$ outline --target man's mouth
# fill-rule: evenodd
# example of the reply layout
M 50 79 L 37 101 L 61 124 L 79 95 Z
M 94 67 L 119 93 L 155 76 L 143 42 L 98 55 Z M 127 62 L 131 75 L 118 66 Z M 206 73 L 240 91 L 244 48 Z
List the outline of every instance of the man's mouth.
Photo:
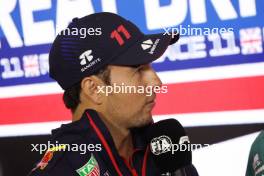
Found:
M 154 108 L 155 104 L 156 104 L 155 99 L 151 99 L 153 100 L 147 101 L 146 105 L 150 107 L 152 108 L 150 109 Z

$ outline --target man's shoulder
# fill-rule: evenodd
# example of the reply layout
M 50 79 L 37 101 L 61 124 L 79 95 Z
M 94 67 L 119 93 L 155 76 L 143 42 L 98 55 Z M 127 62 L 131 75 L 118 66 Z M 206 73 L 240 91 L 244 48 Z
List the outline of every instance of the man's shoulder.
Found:
M 49 141 L 47 143 L 39 144 L 35 147 L 37 151 L 41 154 L 45 152 L 40 161 L 36 164 L 34 169 L 31 171 L 30 176 L 38 175 L 40 176 L 45 175 L 43 176 L 54 175 L 71 175 L 75 174 L 75 166 L 72 165 L 72 161 L 78 163 L 82 159 L 80 159 L 82 155 L 85 155 L 85 158 L 91 158 L 91 151 L 96 151 L 100 149 L 100 146 L 94 144 L 90 138 L 90 134 L 88 128 L 82 128 L 80 122 L 72 122 L 74 123 L 64 124 L 59 128 L 52 130 L 52 134 Z
M 63 145 L 61 145 L 47 149 L 45 153 L 42 157 L 42 158 L 36 165 L 32 170 L 30 174 L 30 176 L 38 175 L 41 176 L 46 176 L 50 175 L 52 170 L 55 166 L 57 168 L 62 165 L 60 163 L 64 161 L 65 160 L 64 157 L 65 152 L 63 150 Z M 61 169 L 66 168 L 66 165 L 62 167 L 64 168 L 59 168 Z
M 92 147 L 87 144 L 67 143 L 69 144 L 60 144 L 48 149 L 42 157 L 42 159 L 37 163 L 35 167 L 32 171 L 30 175 L 31 176 L 37 175 L 40 176 L 44 176 L 63 175 L 68 176 L 72 175 L 76 175 L 78 170 L 90 160 L 95 161 L 95 157 L 97 149 L 99 152 L 101 149 L 99 145 L 99 147 L 95 145 Z

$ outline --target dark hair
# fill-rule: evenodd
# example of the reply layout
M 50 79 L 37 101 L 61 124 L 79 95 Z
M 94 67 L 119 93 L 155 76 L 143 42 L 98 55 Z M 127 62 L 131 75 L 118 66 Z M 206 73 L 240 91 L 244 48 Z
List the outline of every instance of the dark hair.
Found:
M 73 113 L 75 112 L 77 107 L 81 101 L 80 100 L 81 85 L 81 81 L 75 84 L 70 88 L 66 90 L 65 91 L 63 95 L 63 100 L 66 107 L 71 110 L 72 114 Z M 105 84 L 110 85 L 110 69 L 106 66 L 95 73 L 94 75 L 98 76 Z

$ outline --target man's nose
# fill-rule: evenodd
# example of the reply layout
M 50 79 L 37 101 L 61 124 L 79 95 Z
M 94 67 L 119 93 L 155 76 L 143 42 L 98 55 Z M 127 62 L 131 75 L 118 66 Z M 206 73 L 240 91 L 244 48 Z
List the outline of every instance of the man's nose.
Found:
M 149 81 L 151 82 L 149 84 L 154 87 L 155 86 L 161 87 L 162 86 L 162 82 L 158 76 L 156 72 L 152 67 L 150 71 L 151 72 L 150 76 L 151 74 Z

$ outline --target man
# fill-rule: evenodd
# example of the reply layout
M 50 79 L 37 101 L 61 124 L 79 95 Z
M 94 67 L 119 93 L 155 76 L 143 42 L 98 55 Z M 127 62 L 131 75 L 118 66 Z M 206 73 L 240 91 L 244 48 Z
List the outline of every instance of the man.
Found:
M 253 143 L 251 149 L 249 156 L 248 163 L 247 167 L 246 176 L 263 176 L 264 174 L 264 131 L 261 131 L 261 132 L 257 137 Z
M 144 35 L 134 24 L 115 14 L 109 13 L 98 13 L 77 19 L 73 19 L 66 30 L 59 34 L 52 45 L 49 58 L 50 66 L 50 76 L 58 82 L 61 87 L 65 90 L 63 98 L 67 108 L 71 109 L 73 116 L 72 118 L 73 122 L 62 126 L 52 132 L 52 142 L 60 145 L 52 147 L 48 150 L 42 159 L 32 171 L 31 175 L 47 175 L 51 176 L 56 175 L 70 176 L 75 175 L 85 175 L 89 176 L 102 175 L 106 176 L 111 175 L 117 176 L 126 175 L 138 175 L 147 176 L 160 175 L 159 171 L 155 166 L 148 154 L 149 150 L 144 139 L 144 131 L 146 126 L 153 122 L 151 112 L 155 104 L 155 91 L 161 87 L 161 82 L 150 63 L 161 56 L 165 51 L 169 45 L 174 43 L 178 40 L 179 36 L 173 36 L 160 34 L 148 35 Z M 146 92 L 124 92 L 120 93 L 110 92 L 106 92 L 108 86 L 118 86 L 151 87 L 152 95 L 146 95 Z M 76 150 L 76 146 L 83 146 L 84 143 L 87 148 L 86 152 L 82 154 Z M 85 29 L 90 34 L 84 38 L 80 31 Z

